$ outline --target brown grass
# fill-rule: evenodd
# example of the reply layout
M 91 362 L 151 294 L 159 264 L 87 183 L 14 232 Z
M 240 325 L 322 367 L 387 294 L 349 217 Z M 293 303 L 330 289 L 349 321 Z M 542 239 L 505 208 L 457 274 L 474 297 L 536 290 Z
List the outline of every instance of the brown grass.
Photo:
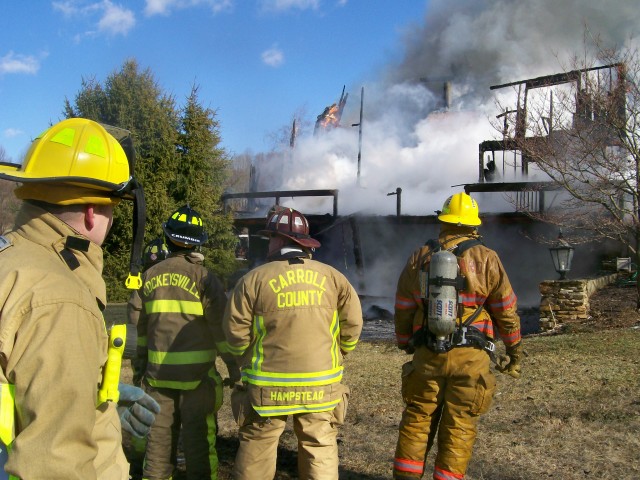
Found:
M 492 408 L 480 421 L 479 433 L 466 479 L 471 480 L 608 479 L 627 480 L 640 479 L 640 329 L 631 327 L 597 330 L 590 324 L 586 332 L 552 336 L 532 336 L 524 340 L 526 355 L 522 378 L 518 380 L 497 373 L 498 388 Z M 389 342 L 360 342 L 355 351 L 346 358 L 345 381 L 352 391 L 346 423 L 339 432 L 340 479 L 381 480 L 391 478 L 391 467 L 402 409 L 400 394 L 400 367 L 409 357 Z M 219 413 L 219 438 L 220 480 L 229 479 L 237 445 L 236 432 L 229 405 L 229 390 L 225 389 L 225 402 Z M 276 479 L 296 479 L 296 439 L 288 427 L 281 440 Z M 125 366 L 123 379 L 130 378 L 130 368 Z M 433 464 L 433 452 L 428 457 L 429 470 Z M 219 371 L 226 372 L 222 363 Z M 575 326 L 570 331 L 582 330 Z

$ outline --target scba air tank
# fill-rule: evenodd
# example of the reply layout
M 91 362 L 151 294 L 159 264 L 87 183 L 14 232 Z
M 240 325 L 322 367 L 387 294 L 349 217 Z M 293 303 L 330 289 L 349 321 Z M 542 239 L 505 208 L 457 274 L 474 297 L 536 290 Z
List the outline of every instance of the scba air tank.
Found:
M 429 266 L 428 307 L 428 327 L 430 331 L 436 338 L 438 344 L 443 348 L 445 339 L 455 331 L 456 326 L 458 295 L 456 287 L 456 280 L 458 276 L 458 265 L 456 256 L 447 250 L 440 250 L 432 255 Z

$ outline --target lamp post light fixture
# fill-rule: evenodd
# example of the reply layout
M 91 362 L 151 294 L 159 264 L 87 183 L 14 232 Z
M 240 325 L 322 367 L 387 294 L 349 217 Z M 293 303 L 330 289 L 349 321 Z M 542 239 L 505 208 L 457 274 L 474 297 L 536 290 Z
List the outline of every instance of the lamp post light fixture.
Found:
M 563 237 L 561 229 L 559 232 L 556 246 L 550 247 L 549 249 L 556 272 L 560 274 L 560 280 L 564 280 L 568 271 L 570 271 L 573 257 L 574 249 Z

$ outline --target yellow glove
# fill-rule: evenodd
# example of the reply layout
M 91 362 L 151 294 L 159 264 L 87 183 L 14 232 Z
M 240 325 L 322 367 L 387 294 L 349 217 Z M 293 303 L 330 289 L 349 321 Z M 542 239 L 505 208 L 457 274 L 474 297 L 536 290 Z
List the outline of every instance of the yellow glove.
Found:
M 501 372 L 517 379 L 521 377 L 521 363 L 523 352 L 522 343 L 518 342 L 517 344 L 506 347 L 506 355 L 501 356 L 496 364 L 496 369 Z

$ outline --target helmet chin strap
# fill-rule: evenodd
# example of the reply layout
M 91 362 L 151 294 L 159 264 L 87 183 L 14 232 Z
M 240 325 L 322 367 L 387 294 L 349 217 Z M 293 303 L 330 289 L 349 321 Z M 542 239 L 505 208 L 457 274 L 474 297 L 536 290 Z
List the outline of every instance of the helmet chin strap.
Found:
M 146 206 L 144 194 L 142 186 L 133 178 L 132 192 L 134 196 L 133 223 L 133 241 L 131 250 L 130 265 L 130 271 L 128 277 L 125 282 L 127 289 L 138 290 L 142 285 L 141 273 L 142 267 L 142 253 L 144 238 L 146 211 Z

